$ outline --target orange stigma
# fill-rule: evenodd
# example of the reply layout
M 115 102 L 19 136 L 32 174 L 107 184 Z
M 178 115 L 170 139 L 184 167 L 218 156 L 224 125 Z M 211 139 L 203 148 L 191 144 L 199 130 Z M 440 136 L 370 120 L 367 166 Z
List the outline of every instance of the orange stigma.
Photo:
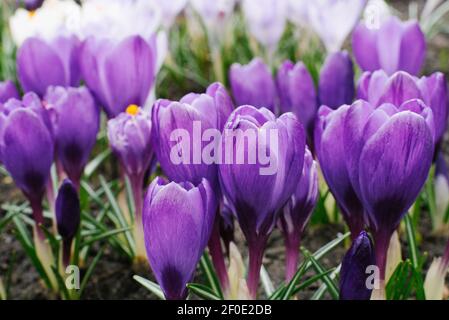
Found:
M 137 105 L 133 104 L 132 104 L 128 106 L 126 110 L 126 113 L 130 115 L 135 116 L 137 115 L 140 109 Z
M 36 12 L 35 10 L 32 10 L 28 12 L 28 14 L 29 18 L 33 18 L 35 16 Z

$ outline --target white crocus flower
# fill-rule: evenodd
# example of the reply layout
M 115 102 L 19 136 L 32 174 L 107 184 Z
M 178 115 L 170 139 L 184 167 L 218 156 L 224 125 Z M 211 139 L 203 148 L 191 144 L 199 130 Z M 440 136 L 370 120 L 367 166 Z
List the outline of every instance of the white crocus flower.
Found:
M 48 0 L 38 9 L 31 12 L 19 7 L 9 21 L 12 37 L 17 46 L 20 46 L 27 38 L 35 36 L 46 40 L 50 40 L 61 35 L 65 35 L 78 34 L 80 26 L 80 7 L 73 0 Z
M 366 4 L 366 0 L 315 0 L 308 5 L 308 15 L 311 26 L 321 39 L 329 53 L 335 52 L 340 50 L 346 38 L 351 32 L 359 20 Z
M 306 28 L 308 28 L 309 22 L 308 11 L 308 7 L 311 2 L 310 0 L 288 0 L 288 8 L 287 13 L 289 21 L 290 21 L 294 24 L 299 27 Z
M 245 278 L 246 271 L 245 270 L 245 266 L 241 255 L 238 249 L 235 244 L 231 242 L 229 247 L 230 251 L 228 274 L 230 286 L 228 291 L 225 295 L 227 300 L 249 300 L 249 293 Z
M 182 11 L 186 7 L 188 0 L 169 0 L 171 1 L 163 0 L 152 0 L 159 8 L 161 12 L 161 22 L 165 29 L 169 29 L 173 24 L 176 18 Z
M 434 259 L 427 272 L 424 284 L 424 289 L 426 297 L 426 300 L 442 300 L 444 295 L 445 283 L 445 277 L 447 273 L 448 269 L 447 263 L 445 263 L 441 257 L 439 257 Z
M 277 45 L 285 29 L 287 18 L 287 0 L 244 0 L 242 8 L 250 33 L 265 47 L 271 49 L 276 48 Z
M 145 0 L 123 1 L 125 0 L 85 0 L 82 4 L 81 18 L 82 28 L 81 32 L 83 38 L 90 36 L 109 38 L 119 41 L 124 38 L 134 35 L 139 35 L 148 40 L 157 30 L 161 23 L 161 12 L 158 6 L 151 1 Z

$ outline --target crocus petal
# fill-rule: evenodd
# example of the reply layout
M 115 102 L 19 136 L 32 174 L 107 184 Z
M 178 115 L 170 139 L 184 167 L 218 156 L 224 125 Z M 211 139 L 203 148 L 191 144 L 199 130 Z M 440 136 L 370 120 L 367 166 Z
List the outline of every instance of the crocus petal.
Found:
M 2 160 L 6 168 L 10 173 L 18 187 L 29 197 L 38 198 L 42 196 L 50 173 L 50 169 L 53 159 L 53 142 L 50 133 L 42 120 L 31 110 L 24 108 L 13 110 L 6 121 L 3 135 Z
M 320 103 L 334 109 L 345 104 L 351 104 L 355 95 L 354 80 L 354 75 L 353 64 L 347 52 L 337 52 L 329 56 L 326 60 L 320 72 L 319 89 L 319 95 Z
M 54 85 L 66 85 L 66 78 L 64 70 L 64 66 L 56 51 L 55 51 L 45 42 L 37 38 L 29 38 L 20 48 L 17 55 L 17 62 L 18 76 L 21 84 L 25 92 L 32 91 L 41 96 L 45 94 L 47 87 Z
M 145 201 L 143 215 L 144 234 L 148 258 L 154 273 L 167 299 L 184 299 L 187 295 L 186 284 L 192 280 L 197 265 L 210 237 L 215 216 L 216 200 L 208 181 L 204 180 L 196 187 L 188 183 L 179 184 L 173 183 L 165 184 L 161 178 L 156 178 L 149 188 Z
M 232 92 L 237 106 L 246 105 L 252 105 L 259 108 L 264 107 L 273 111 L 275 106 L 276 94 L 276 88 L 274 80 L 269 69 L 260 58 L 256 58 L 247 65 L 233 64 L 230 69 L 229 75 Z
M 354 30 L 352 39 L 354 56 L 358 64 L 362 70 L 367 71 L 374 71 L 380 69 L 379 60 L 377 50 L 377 34 L 376 30 L 369 29 L 363 21 Z
M 376 230 L 385 228 L 385 232 L 392 232 L 398 225 L 401 218 L 413 203 L 425 182 L 432 161 L 433 149 L 433 139 L 427 123 L 420 115 L 408 111 L 396 114 L 369 139 L 363 149 L 359 163 L 361 191 L 364 203 L 373 222 Z
M 402 32 L 402 37 L 400 46 L 399 70 L 403 70 L 415 75 L 419 73 L 424 62 L 426 53 L 426 43 L 425 36 L 420 27 L 418 22 L 414 21 L 410 21 L 404 25 L 404 29 Z
M 395 106 L 399 106 L 406 101 L 412 99 L 422 99 L 421 93 L 415 80 L 412 76 L 404 72 L 397 72 L 390 78 L 385 87 L 382 95 L 379 101 L 378 105 L 385 103 L 391 103 L 395 105 Z
M 0 82 L 0 104 L 5 102 L 12 98 L 19 99 L 19 94 L 15 85 L 11 80 L 6 80 L 8 81 Z

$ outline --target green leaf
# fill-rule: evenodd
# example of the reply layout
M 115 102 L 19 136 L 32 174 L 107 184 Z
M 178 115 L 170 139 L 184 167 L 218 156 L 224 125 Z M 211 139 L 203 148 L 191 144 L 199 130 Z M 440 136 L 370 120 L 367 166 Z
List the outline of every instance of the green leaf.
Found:
M 327 287 L 328 291 L 331 295 L 334 300 L 338 300 L 339 298 L 339 290 L 337 286 L 334 282 L 327 274 L 327 272 L 315 258 L 311 255 L 309 251 L 305 250 L 303 250 L 303 254 L 311 261 L 316 272 L 320 275 L 322 275 L 323 281 L 324 283 Z
M 160 299 L 165 301 L 165 297 L 159 285 L 149 280 L 137 275 L 134 275 L 133 278 L 136 281 L 150 291 Z
M 327 283 L 323 283 L 314 294 L 311 298 L 311 300 L 320 300 L 323 296 L 327 290 L 328 288 L 326 284 Z M 329 278 L 333 280 L 334 279 L 335 279 L 338 274 L 339 274 L 341 266 L 341 263 L 335 270 L 330 273 Z
M 85 246 L 89 246 L 95 242 L 99 241 L 100 240 L 107 239 L 115 235 L 131 230 L 130 226 L 125 228 L 123 228 L 111 230 L 101 233 L 101 234 L 90 237 L 89 239 L 84 241 L 81 246 L 83 247 Z
M 103 249 L 101 249 L 97 254 L 91 263 L 82 280 L 80 287 L 79 295 L 77 296 L 81 297 L 88 282 L 93 272 L 101 257 L 103 253 Z
M 286 286 L 284 290 L 280 293 L 276 293 L 276 298 L 279 294 L 279 297 L 284 300 L 290 299 L 294 293 L 295 289 L 299 282 L 302 276 L 312 267 L 312 262 L 308 260 L 310 259 L 306 259 L 301 265 L 290 282 Z M 348 232 L 343 235 L 339 236 L 338 237 L 319 249 L 312 255 L 317 262 L 325 255 L 336 247 L 344 241 L 351 234 Z
M 200 284 L 189 283 L 187 286 L 188 289 L 199 297 L 205 300 L 221 300 L 221 298 L 216 295 L 215 294 L 210 288 L 204 285 Z
M 418 270 L 420 269 L 419 256 L 415 234 L 415 230 L 413 225 L 412 220 L 409 214 L 406 214 L 405 217 L 406 233 L 409 245 L 411 260 L 414 268 Z
M 55 276 L 58 286 L 59 292 L 62 298 L 66 300 L 70 299 L 70 296 L 68 290 L 66 286 L 65 281 L 61 275 L 58 270 L 55 266 L 51 266 L 51 268 Z
M 128 225 L 124 216 L 120 208 L 112 191 L 102 175 L 100 175 L 100 183 L 102 186 L 104 190 L 110 204 L 112 208 L 112 211 L 114 214 L 118 224 L 119 224 L 119 227 L 124 228 L 128 227 Z M 130 247 L 130 253 L 131 251 L 134 255 L 135 249 L 134 239 L 132 237 L 131 232 L 127 231 L 124 233 L 129 249 Z
M 222 299 L 223 299 L 223 295 L 218 277 L 217 275 L 207 252 L 205 252 L 201 258 L 200 263 L 200 265 L 207 279 L 211 289 L 214 294 Z
M 85 177 L 89 178 L 94 173 L 104 160 L 106 160 L 111 153 L 111 151 L 108 147 L 107 149 L 100 153 L 86 165 L 84 172 Z
M 51 289 L 52 285 L 50 280 L 43 267 L 37 255 L 35 250 L 34 245 L 29 235 L 27 230 L 19 216 L 14 216 L 13 220 L 16 226 L 16 236 L 28 256 L 31 260 L 32 263 L 36 269 L 40 277 L 45 283 L 47 287 Z
M 331 268 L 323 273 L 315 275 L 311 277 L 296 287 L 293 293 L 293 295 L 295 295 L 299 293 L 300 291 L 304 290 L 311 285 L 316 282 L 320 280 L 325 276 L 327 276 L 333 272 L 334 272 L 336 268 Z

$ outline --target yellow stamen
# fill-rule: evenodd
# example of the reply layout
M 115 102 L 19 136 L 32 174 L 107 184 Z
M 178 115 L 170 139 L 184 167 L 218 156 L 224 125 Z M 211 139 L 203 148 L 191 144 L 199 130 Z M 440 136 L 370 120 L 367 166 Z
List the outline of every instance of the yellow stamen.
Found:
M 126 110 L 126 113 L 130 115 L 134 116 L 138 114 L 140 109 L 137 105 L 133 104 L 132 104 L 128 106 Z
M 28 12 L 28 15 L 30 19 L 34 17 L 36 13 L 36 10 L 32 10 Z

